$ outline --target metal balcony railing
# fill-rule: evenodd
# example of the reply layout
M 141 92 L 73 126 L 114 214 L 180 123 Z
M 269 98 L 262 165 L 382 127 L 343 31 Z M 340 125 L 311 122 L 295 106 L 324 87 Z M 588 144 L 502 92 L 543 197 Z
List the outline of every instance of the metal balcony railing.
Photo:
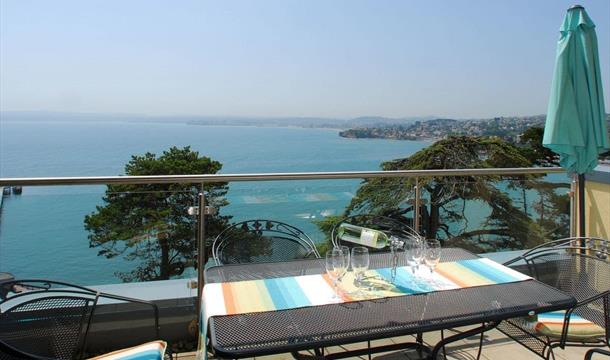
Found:
M 109 176 L 87 177 L 53 177 L 31 178 L 0 178 L 0 187 L 15 186 L 47 186 L 70 185 L 100 185 L 123 184 L 127 185 L 150 184 L 201 184 L 203 190 L 203 183 L 231 182 L 272 181 L 305 180 L 349 179 L 393 178 L 408 178 L 413 179 L 415 184 L 414 215 L 414 229 L 420 229 L 420 216 L 421 190 L 419 186 L 419 180 L 423 178 L 438 177 L 482 176 L 539 175 L 558 173 L 565 173 L 565 169 L 558 167 L 544 167 L 542 168 L 501 168 L 467 169 L 413 170 L 387 171 L 320 172 L 282 173 L 228 174 L 174 175 L 142 176 Z M 189 213 L 197 218 L 197 229 L 196 233 L 197 247 L 197 259 L 199 264 L 206 264 L 207 251 L 205 243 L 205 215 L 214 210 L 207 208 L 205 195 L 202 189 L 198 195 L 198 209 L 206 209 L 206 211 L 197 211 L 197 209 L 190 209 Z M 198 266 L 198 296 L 201 296 L 203 284 L 203 266 Z M 571 206 L 571 229 L 574 219 L 574 206 Z M 572 183 L 572 191 L 576 185 Z

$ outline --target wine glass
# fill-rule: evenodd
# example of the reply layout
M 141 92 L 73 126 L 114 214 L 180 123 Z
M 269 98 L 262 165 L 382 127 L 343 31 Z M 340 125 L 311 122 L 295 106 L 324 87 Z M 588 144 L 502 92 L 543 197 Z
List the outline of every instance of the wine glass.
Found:
M 433 273 L 435 268 L 440 261 L 441 251 L 441 245 L 438 239 L 430 239 L 426 241 L 425 255 L 424 258 L 425 263 L 430 269 L 431 273 Z
M 346 272 L 350 265 L 350 257 L 351 255 L 349 246 L 341 245 L 337 247 L 337 248 L 341 250 L 344 256 L 345 262 L 346 263 L 345 266 Z
M 405 239 L 404 247 L 407 263 L 411 268 L 414 274 L 419 265 L 423 257 L 424 251 L 424 245 L 421 239 L 415 236 L 412 236 Z
M 333 283 L 334 293 L 333 298 L 334 300 L 339 299 L 337 289 L 337 283 L 340 278 L 346 273 L 347 267 L 344 254 L 342 250 L 338 248 L 334 248 L 326 253 L 326 271 L 329 277 Z
M 367 248 L 358 246 L 353 248 L 351 254 L 351 266 L 354 273 L 356 277 L 356 286 L 358 290 L 360 294 L 364 275 L 369 266 L 369 253 Z

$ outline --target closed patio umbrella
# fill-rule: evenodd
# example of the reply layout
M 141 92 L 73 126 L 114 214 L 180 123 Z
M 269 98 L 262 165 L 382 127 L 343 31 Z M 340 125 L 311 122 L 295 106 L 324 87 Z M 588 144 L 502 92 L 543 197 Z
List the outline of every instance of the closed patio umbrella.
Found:
M 598 163 L 598 155 L 610 147 L 606 125 L 604 104 L 595 25 L 582 6 L 578 5 L 569 8 L 560 30 L 561 35 L 557 47 L 556 62 L 543 139 L 543 145 L 560 155 L 560 165 L 570 173 L 578 176 L 579 225 L 579 236 L 584 236 L 584 174 L 592 171 Z

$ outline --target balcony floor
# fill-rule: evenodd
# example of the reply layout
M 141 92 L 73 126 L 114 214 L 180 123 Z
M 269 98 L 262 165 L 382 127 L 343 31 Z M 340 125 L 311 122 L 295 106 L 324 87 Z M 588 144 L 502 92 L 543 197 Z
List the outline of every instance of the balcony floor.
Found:
M 533 359 L 541 359 L 528 350 L 508 338 L 497 330 L 486 332 L 481 359 L 490 360 L 510 360 Z M 447 359 L 464 360 L 472 360 L 476 359 L 478 348 L 478 337 L 456 342 L 447 347 Z M 586 352 L 591 348 L 572 347 L 565 350 L 555 349 L 556 360 L 578 360 L 583 359 Z M 374 354 L 371 358 L 379 360 L 410 360 L 419 359 L 417 355 L 414 351 L 394 351 L 394 352 Z M 412 336 L 400 337 L 374 341 L 371 345 L 376 346 L 415 340 Z M 332 347 L 325 350 L 330 353 L 366 347 L 366 343 Z M 440 332 L 425 333 L 424 340 L 428 345 L 433 344 L 440 339 Z M 277 360 L 292 359 L 291 354 L 279 354 L 277 355 L 257 357 L 255 359 L 266 360 Z M 195 360 L 195 353 L 182 353 L 177 355 L 179 360 Z M 366 356 L 352 358 L 357 359 L 368 360 Z M 604 356 L 594 356 L 593 359 L 602 358 Z

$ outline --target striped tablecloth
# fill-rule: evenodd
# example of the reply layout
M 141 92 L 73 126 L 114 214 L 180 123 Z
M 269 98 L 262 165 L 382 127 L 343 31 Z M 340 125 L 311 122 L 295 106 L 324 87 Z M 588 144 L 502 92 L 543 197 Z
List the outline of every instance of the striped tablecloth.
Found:
M 409 295 L 479 286 L 516 282 L 532 278 L 488 259 L 480 258 L 476 259 L 440 263 L 432 273 L 427 267 L 421 266 L 415 270 L 409 267 L 398 267 L 393 282 L 391 268 L 370 270 L 365 273 L 362 289 L 358 289 L 355 285 L 353 272 L 348 272 L 339 283 L 337 297 L 333 288 L 333 281 L 325 274 L 320 274 L 278 278 L 206 284 L 203 291 L 200 322 L 200 347 L 199 358 L 205 358 L 205 339 L 208 319 L 213 316 L 217 316 L 283 310 L 311 306 L 315 306 Z

